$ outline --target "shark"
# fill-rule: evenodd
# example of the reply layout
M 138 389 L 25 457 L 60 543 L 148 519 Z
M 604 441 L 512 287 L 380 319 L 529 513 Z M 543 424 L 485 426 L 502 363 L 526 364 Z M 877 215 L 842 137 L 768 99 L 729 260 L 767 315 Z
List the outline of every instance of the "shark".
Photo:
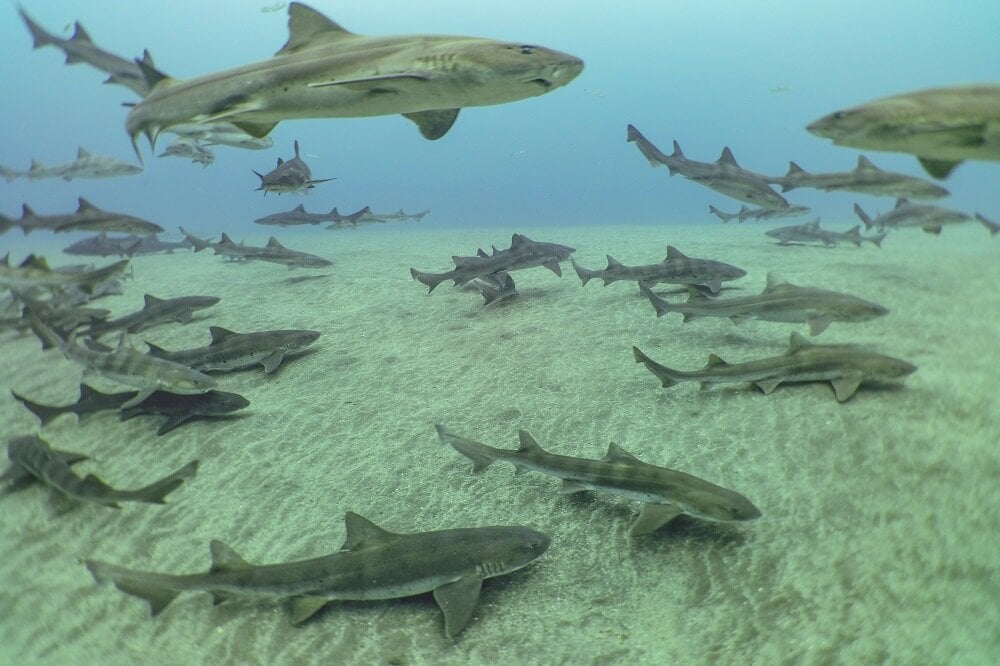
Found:
M 940 179 L 946 178 L 964 160 L 1000 161 L 1000 84 L 973 84 L 968 85 L 927 89 L 890 96 L 831 113 L 809 124 L 806 129 L 815 135 L 832 140 L 834 144 L 868 150 L 908 153 L 914 155 L 929 174 Z
M 214 296 L 185 296 L 168 299 L 162 299 L 147 293 L 144 297 L 144 305 L 142 309 L 114 319 L 92 323 L 86 331 L 87 336 L 96 338 L 114 331 L 124 331 L 135 333 L 163 323 L 175 322 L 186 324 L 191 322 L 195 311 L 216 305 L 222 299 Z
M 88 294 L 93 294 L 97 288 L 123 273 L 130 263 L 127 258 L 104 267 L 77 272 L 50 269 L 46 258 L 31 254 L 16 266 L 12 266 L 6 254 L 0 262 L 0 287 L 19 289 L 77 287 Z
M 580 58 L 535 45 L 470 37 L 420 35 L 368 36 L 352 33 L 319 12 L 297 1 L 288 5 L 289 38 L 282 48 L 270 59 L 182 81 L 171 80 L 151 67 L 144 67 L 152 91 L 127 114 L 126 129 L 138 154 L 137 137 L 144 133 L 152 145 L 160 132 L 176 124 L 229 122 L 253 137 L 265 137 L 281 121 L 299 118 L 365 117 L 400 114 L 415 123 L 424 137 L 433 140 L 444 136 L 454 123 L 461 108 L 502 104 L 545 94 L 569 83 L 584 69 Z
M 7 454 L 12 465 L 0 478 L 22 488 L 31 479 L 41 482 L 60 496 L 72 502 L 96 504 L 120 509 L 120 502 L 165 503 L 165 497 L 182 485 L 184 481 L 195 476 L 199 465 L 197 459 L 159 480 L 136 490 L 122 490 L 113 488 L 92 473 L 81 479 L 70 466 L 87 458 L 81 454 L 53 449 L 46 441 L 37 436 L 14 437 L 7 444 Z
M 141 353 L 133 346 L 126 331 L 122 331 L 117 348 L 112 351 L 93 350 L 82 347 L 75 342 L 76 332 L 71 332 L 68 339 L 62 338 L 32 314 L 29 318 L 32 329 L 43 343 L 43 349 L 57 347 L 66 358 L 82 366 L 86 375 L 92 374 L 139 389 L 136 395 L 122 404 L 122 409 L 138 405 L 158 390 L 181 394 L 193 394 L 204 393 L 216 386 L 216 380 L 209 376 L 180 364 Z
M 130 235 L 122 237 L 113 237 L 103 233 L 82 239 L 63 249 L 65 254 L 88 256 L 108 256 L 131 257 L 139 255 L 162 253 L 172 254 L 175 249 L 193 249 L 191 243 L 185 239 L 181 241 L 164 241 L 155 236 L 142 236 Z
M 158 225 L 138 217 L 102 209 L 83 197 L 79 197 L 77 211 L 67 214 L 39 215 L 26 204 L 22 204 L 22 214 L 20 219 L 11 219 L 0 216 L 0 233 L 14 226 L 20 227 L 23 233 L 27 235 L 36 230 L 50 230 L 56 233 L 87 231 L 119 232 L 146 235 L 161 233 L 165 230 Z
M 79 399 L 70 405 L 48 405 L 32 401 L 12 390 L 13 396 L 38 418 L 43 428 L 62 414 L 73 413 L 80 420 L 90 414 L 102 411 L 121 410 L 119 418 L 123 421 L 142 414 L 154 414 L 166 417 L 157 430 L 157 436 L 162 435 L 193 419 L 227 415 L 248 407 L 250 403 L 241 395 L 223 391 L 211 390 L 202 394 L 182 395 L 157 390 L 139 404 L 122 410 L 122 406 L 137 395 L 136 391 L 121 392 L 108 394 L 98 391 L 86 384 L 81 384 Z
M 878 196 L 889 196 L 919 199 L 935 199 L 947 196 L 951 193 L 946 188 L 924 179 L 881 169 L 863 155 L 859 155 L 856 169 L 846 172 L 822 173 L 811 173 L 806 171 L 793 161 L 789 163 L 789 169 L 785 176 L 768 178 L 769 182 L 780 185 L 783 193 L 802 187 L 812 188 L 827 191 L 846 191 L 862 193 Z
M 239 333 L 217 326 L 212 326 L 209 330 L 212 338 L 211 343 L 204 347 L 175 351 L 168 351 L 148 342 L 149 352 L 153 356 L 172 361 L 202 371 L 229 371 L 261 365 L 267 375 L 275 372 L 287 356 L 303 352 L 319 338 L 321 332 L 309 330 L 273 330 L 248 333 Z
M 992 236 L 1000 232 L 1000 223 L 995 222 L 989 219 L 980 213 L 977 212 L 975 215 L 976 220 L 983 224 L 990 232 Z
M 95 560 L 84 561 L 97 583 L 111 582 L 122 591 L 146 600 L 153 616 L 161 613 L 181 591 L 209 591 L 217 604 L 236 596 L 292 599 L 292 623 L 301 624 L 333 600 L 382 600 L 406 597 L 431 592 L 444 615 L 444 634 L 453 639 L 464 630 L 472 618 L 484 579 L 512 573 L 530 564 L 548 549 L 550 537 L 524 526 L 499 526 L 450 529 L 413 533 L 392 533 L 358 514 L 348 511 L 345 516 L 346 539 L 339 552 L 304 560 L 264 565 L 251 564 L 220 540 L 210 542 L 212 564 L 207 572 L 178 575 L 139 571 Z
M 393 221 L 407 221 L 411 220 L 417 222 L 421 221 L 431 210 L 427 209 L 411 213 L 406 213 L 401 207 L 397 212 L 377 213 L 369 210 L 362 215 L 358 221 L 363 222 L 377 222 L 381 223 Z
M 533 241 L 524 235 L 516 233 L 512 235 L 511 245 L 508 249 L 500 250 L 494 247 L 492 254 L 486 254 L 481 248 L 475 256 L 453 256 L 454 269 L 445 273 L 433 274 L 410 269 L 412 278 L 429 287 L 428 293 L 432 292 L 441 282 L 451 279 L 456 286 L 501 271 L 519 270 L 542 265 L 561 277 L 560 262 L 565 261 L 576 249 L 555 243 Z
M 642 154 L 653 167 L 662 165 L 666 166 L 671 176 L 679 173 L 684 177 L 727 196 L 760 207 L 776 209 L 789 208 L 789 203 L 770 187 L 765 176 L 740 167 L 728 146 L 724 148 L 718 160 L 710 163 L 691 160 L 685 157 L 678 142 L 673 141 L 673 152 L 670 156 L 662 152 L 636 128 L 630 124 L 627 128 L 627 142 L 634 142 Z
M 606 268 L 602 270 L 592 270 L 582 267 L 573 260 L 573 266 L 584 287 L 590 279 L 602 279 L 605 286 L 620 280 L 635 281 L 648 286 L 661 283 L 697 285 L 705 285 L 713 294 L 721 291 L 721 282 L 743 278 L 747 271 L 721 261 L 693 258 L 684 254 L 674 246 L 668 246 L 666 258 L 661 263 L 637 266 L 627 266 L 608 255 Z
M 37 160 L 32 160 L 29 170 L 25 171 L 18 171 L 0 166 L 0 174 L 8 183 L 22 177 L 30 180 L 37 180 L 49 178 L 61 178 L 69 182 L 75 178 L 107 178 L 133 175 L 142 172 L 142 167 L 118 160 L 114 157 L 93 154 L 79 146 L 76 160 L 70 163 L 55 166 L 47 167 Z
M 471 283 L 484 299 L 484 307 L 493 306 L 506 302 L 519 295 L 513 278 L 505 271 L 500 271 L 496 273 L 478 278 Z
M 198 140 L 187 136 L 179 136 L 171 141 L 158 157 L 172 157 L 189 158 L 192 162 L 200 164 L 206 168 L 215 162 L 215 155 L 213 151 Z
M 781 227 L 766 231 L 765 235 L 776 238 L 779 245 L 789 245 L 795 243 L 804 243 L 819 242 L 828 247 L 837 245 L 842 241 L 853 243 L 856 247 L 861 247 L 862 241 L 868 241 L 881 248 L 881 241 L 886 237 L 884 233 L 870 237 L 861 237 L 859 224 L 845 232 L 836 232 L 821 228 L 819 217 L 811 222 L 806 224 Z
M 944 226 L 958 224 L 975 220 L 972 215 L 941 206 L 926 204 L 918 204 L 912 203 L 904 198 L 897 200 L 894 208 L 888 212 L 878 216 L 873 220 L 858 204 L 854 204 L 854 211 L 865 225 L 866 229 L 876 228 L 880 232 L 886 228 L 895 229 L 918 227 L 927 233 L 940 234 Z M 993 236 L 1000 231 L 1000 227 L 979 220 Z
M 289 226 L 310 225 L 316 225 L 333 220 L 332 215 L 336 213 L 336 207 L 329 213 L 310 213 L 306 211 L 303 204 L 300 204 L 291 210 L 268 215 L 254 220 L 256 224 L 287 227 Z
M 436 428 L 442 445 L 451 447 L 472 461 L 472 473 L 480 473 L 496 461 L 513 463 L 518 473 L 530 470 L 553 476 L 563 481 L 559 492 L 566 494 L 588 491 L 604 492 L 642 503 L 640 513 L 630 528 L 629 536 L 638 537 L 654 532 L 681 515 L 714 522 L 750 521 L 760 517 L 762 513 L 750 500 L 735 492 L 688 474 L 643 462 L 612 441 L 604 458 L 597 460 L 558 455 L 546 452 L 526 430 L 519 430 L 519 448 L 515 450 L 498 449 L 460 436 L 437 424 Z
M 692 289 L 688 302 L 683 304 L 673 304 L 660 297 L 645 285 L 640 287 L 653 306 L 658 318 L 673 311 L 682 314 L 684 323 L 700 317 L 729 317 L 736 325 L 751 319 L 776 322 L 808 323 L 810 336 L 820 335 L 832 322 L 865 322 L 886 315 L 890 311 L 883 306 L 851 295 L 824 289 L 794 285 L 781 279 L 776 273 L 770 272 L 767 276 L 767 282 L 762 294 L 722 299 L 709 298 Z
M 327 216 L 331 223 L 326 229 L 338 229 L 347 227 L 356 228 L 359 221 L 369 213 L 371 208 L 367 205 L 351 214 L 340 214 L 336 205 Z
M 222 234 L 222 240 L 217 244 L 213 246 L 216 254 L 222 254 L 228 256 L 234 256 L 246 260 L 255 260 L 286 265 L 289 269 L 296 268 L 322 268 L 333 264 L 329 260 L 312 254 L 287 248 L 280 243 L 274 236 L 270 237 L 267 244 L 263 247 L 257 247 L 234 243 L 226 234 Z
M 155 67 L 148 50 L 144 51 L 142 59 L 138 61 L 126 59 L 104 50 L 97 46 L 84 28 L 78 21 L 74 23 L 74 32 L 70 39 L 64 39 L 50 33 L 43 28 L 19 6 L 18 10 L 29 30 L 33 39 L 33 48 L 37 49 L 51 45 L 64 52 L 67 64 L 85 63 L 109 75 L 105 82 L 121 85 L 130 89 L 142 98 L 149 93 L 148 81 L 141 67 Z
M 812 210 L 807 206 L 793 205 L 783 209 L 761 208 L 750 208 L 745 205 L 741 205 L 740 209 L 735 213 L 728 213 L 720 210 L 711 205 L 709 205 L 709 212 L 717 216 L 723 223 L 727 223 L 734 219 L 741 223 L 747 220 L 763 220 L 786 217 L 795 217 L 807 214 Z
M 218 123 L 208 123 L 177 125 L 171 126 L 168 131 L 184 139 L 192 141 L 207 147 L 220 145 L 247 150 L 264 150 L 273 147 L 273 139 L 267 136 L 263 137 L 252 137 L 231 123 L 220 122 Z
M 312 179 L 310 168 L 300 156 L 299 143 L 295 139 L 294 144 L 295 157 L 286 161 L 278 157 L 276 168 L 265 174 L 253 171 L 261 180 L 260 186 L 256 189 L 265 193 L 274 192 L 278 194 L 296 192 L 301 192 L 314 189 L 316 184 L 331 181 L 335 178 L 319 179 Z
M 641 363 L 660 380 L 664 389 L 686 381 L 699 382 L 703 388 L 708 385 L 722 383 L 750 383 L 769 395 L 782 383 L 817 382 L 830 382 L 838 402 L 844 402 L 851 398 L 862 383 L 894 383 L 915 372 L 918 368 L 906 361 L 863 349 L 853 345 L 817 345 L 811 343 L 794 331 L 790 337 L 788 350 L 783 355 L 734 364 L 729 364 L 714 354 L 710 355 L 707 365 L 702 370 L 680 371 L 659 364 L 634 346 L 633 354 L 637 363 Z

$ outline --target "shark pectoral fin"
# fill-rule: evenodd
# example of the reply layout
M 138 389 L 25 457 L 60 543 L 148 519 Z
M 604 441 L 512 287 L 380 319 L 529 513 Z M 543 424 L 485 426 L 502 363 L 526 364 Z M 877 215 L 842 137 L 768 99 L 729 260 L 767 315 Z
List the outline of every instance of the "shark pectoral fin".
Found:
M 811 336 L 815 336 L 820 334 L 828 327 L 831 322 L 830 317 L 809 318 L 808 323 Z
M 274 128 L 278 122 L 270 123 L 254 123 L 242 121 L 240 122 L 233 122 L 232 124 L 251 137 L 259 139 L 266 137 Z
M 718 279 L 712 279 L 705 282 L 705 286 L 708 287 L 709 291 L 713 294 L 718 293 L 721 289 L 721 281 Z
M 732 322 L 737 325 L 742 324 L 749 320 L 753 318 L 752 316 L 743 314 L 744 315 L 734 315 L 730 317 Z
M 929 174 L 938 179 L 944 179 L 948 177 L 954 168 L 958 166 L 959 162 L 932 159 L 928 158 L 918 157 L 920 163 Z
M 82 506 L 82 503 L 58 491 L 53 489 L 49 492 L 47 502 L 54 516 L 61 516 Z
M 416 124 L 422 136 L 429 140 L 435 140 L 440 138 L 448 132 L 456 120 L 460 109 L 444 109 L 401 114 L 406 118 Z
M 300 596 L 291 598 L 292 613 L 291 624 L 298 625 L 304 622 L 330 602 L 329 598 L 314 596 Z
M 557 275 L 561 277 L 561 269 L 559 261 L 556 259 L 552 259 L 545 262 L 541 265 L 548 269 Z
M 753 383 L 765 394 L 769 394 L 773 392 L 779 385 L 782 381 L 779 379 L 772 379 L 768 380 L 764 380 Z
M 924 232 L 936 235 L 940 234 L 943 228 L 939 225 L 926 225 L 921 227 Z
M 284 356 L 282 352 L 277 351 L 261 361 L 266 374 L 271 374 L 279 367 L 283 360 Z
M 652 504 L 648 503 L 642 505 L 639 516 L 630 528 L 629 535 L 635 537 L 646 535 L 655 531 L 672 520 L 681 513 L 680 509 L 672 504 Z
M 559 494 L 570 494 L 587 491 L 590 489 L 578 482 L 567 479 L 564 479 L 559 489 Z
M 483 579 L 476 575 L 471 575 L 433 589 L 433 595 L 437 603 L 444 613 L 445 619 L 445 633 L 448 638 L 453 638 L 463 630 L 471 618 L 479 597 Z
M 122 410 L 138 405 L 144 401 L 155 392 L 155 389 L 145 389 L 137 392 L 137 394 L 121 405 Z
M 852 376 L 838 379 L 831 381 L 838 402 L 844 402 L 854 395 L 862 381 L 862 377 Z
M 128 594 L 142 598 L 149 604 L 151 616 L 156 616 L 178 595 L 179 591 L 167 588 L 159 587 L 152 584 L 147 584 L 140 580 L 117 580 L 112 578 L 114 585 L 120 590 Z M 93 568 L 89 562 L 88 566 L 94 572 Z

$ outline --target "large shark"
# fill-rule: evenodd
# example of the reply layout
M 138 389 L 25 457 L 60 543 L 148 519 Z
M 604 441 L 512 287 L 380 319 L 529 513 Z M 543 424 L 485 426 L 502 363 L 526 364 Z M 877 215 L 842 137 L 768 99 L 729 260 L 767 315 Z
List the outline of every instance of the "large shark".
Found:
M 464 528 L 414 533 L 393 533 L 354 513 L 345 514 L 346 540 L 339 552 L 300 561 L 263 565 L 252 565 L 221 541 L 213 540 L 210 545 L 212 564 L 207 572 L 177 575 L 139 571 L 88 559 L 85 564 L 98 583 L 110 582 L 124 592 L 145 599 L 155 617 L 182 591 L 210 591 L 216 603 L 238 596 L 293 599 L 293 624 L 303 622 L 331 601 L 395 599 L 431 592 L 444 614 L 446 637 L 456 637 L 472 618 L 484 579 L 510 573 L 530 564 L 547 550 L 551 539 L 546 535 L 522 526 Z
M 138 134 L 145 134 L 152 144 L 160 132 L 176 124 L 230 122 L 254 137 L 264 137 L 282 120 L 301 118 L 361 117 L 401 114 L 416 124 L 425 138 L 438 139 L 450 129 L 462 107 L 501 104 L 540 95 L 571 82 L 582 70 L 583 62 L 576 57 L 534 45 L 467 37 L 422 35 L 372 37 L 351 33 L 319 12 L 295 1 L 289 4 L 289 39 L 274 57 L 267 60 L 182 81 L 174 81 L 146 66 L 148 79 L 155 82 L 149 95 L 129 112 L 125 127 L 135 146 Z
M 442 444 L 450 446 L 472 461 L 473 473 L 481 472 L 496 461 L 511 462 L 519 473 L 530 469 L 562 479 L 561 493 L 568 494 L 591 490 L 609 493 L 642 503 L 641 513 L 630 529 L 630 536 L 642 536 L 655 531 L 681 514 L 716 522 L 746 521 L 760 517 L 761 513 L 748 499 L 737 493 L 685 473 L 649 464 L 641 461 L 614 443 L 610 444 L 606 456 L 600 461 L 553 454 L 542 449 L 530 434 L 523 430 L 519 431 L 520 447 L 516 450 L 499 449 L 456 435 L 438 424 L 436 428 Z

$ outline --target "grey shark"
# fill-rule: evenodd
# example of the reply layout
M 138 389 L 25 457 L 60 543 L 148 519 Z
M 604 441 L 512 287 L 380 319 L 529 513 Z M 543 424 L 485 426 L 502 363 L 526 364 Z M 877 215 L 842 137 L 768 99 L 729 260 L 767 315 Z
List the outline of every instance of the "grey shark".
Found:
M 329 260 L 312 254 L 287 248 L 280 243 L 274 236 L 270 237 L 264 248 L 233 243 L 226 234 L 223 233 L 221 242 L 213 246 L 216 253 L 231 256 L 236 255 L 245 260 L 256 260 L 284 265 L 290 269 L 295 268 L 320 268 L 332 265 Z
M 50 290 L 59 288 L 76 287 L 88 294 L 94 294 L 97 288 L 123 273 L 130 263 L 127 259 L 99 268 L 76 272 L 51 269 L 44 258 L 33 254 L 26 257 L 18 266 L 12 266 L 6 254 L 0 262 L 0 287 L 19 289 L 45 288 Z
M 703 386 L 721 383 L 751 383 L 768 395 L 783 383 L 816 382 L 830 382 L 838 402 L 844 402 L 853 396 L 862 383 L 889 383 L 899 381 L 918 369 L 906 361 L 873 352 L 851 345 L 814 345 L 797 333 L 792 332 L 789 347 L 785 354 L 736 364 L 728 364 L 715 354 L 711 354 L 707 365 L 702 370 L 680 371 L 659 364 L 634 346 L 633 353 L 637 363 L 641 363 L 660 380 L 664 389 L 686 381 L 698 382 Z
M 863 155 L 859 155 L 857 166 L 853 171 L 828 173 L 809 173 L 794 162 L 790 162 L 787 174 L 782 177 L 768 178 L 769 182 L 776 183 L 782 187 L 782 193 L 803 187 L 829 191 L 847 191 L 882 196 L 907 197 L 917 199 L 935 199 L 950 195 L 948 190 L 930 181 L 899 173 L 884 170 L 879 168 Z
M 473 473 L 480 473 L 495 461 L 511 462 L 519 473 L 529 469 L 562 479 L 561 493 L 568 494 L 591 490 L 608 493 L 642 503 L 640 515 L 630 528 L 630 536 L 636 537 L 652 533 L 682 514 L 703 520 L 718 522 L 749 521 L 761 516 L 760 510 L 742 495 L 685 473 L 642 462 L 614 443 L 610 443 L 606 456 L 599 460 L 586 459 L 553 454 L 543 450 L 529 433 L 519 430 L 520 447 L 516 450 L 499 449 L 456 435 L 438 424 L 436 428 L 442 444 L 450 446 L 472 461 Z
M 252 137 L 231 123 L 221 122 L 219 123 L 172 125 L 168 131 L 181 138 L 195 142 L 201 146 L 206 147 L 221 145 L 247 150 L 262 150 L 271 148 L 274 144 L 272 137 Z
M 728 147 L 724 147 L 719 159 L 715 162 L 700 162 L 686 159 L 677 141 L 673 142 L 673 154 L 667 155 L 661 151 L 632 125 L 627 126 L 627 142 L 634 142 L 652 167 L 666 166 L 671 176 L 679 173 L 686 178 L 727 196 L 761 207 L 779 209 L 787 208 L 789 204 L 784 198 L 770 187 L 765 176 L 745 169 L 739 166 Z
M 214 390 L 200 394 L 182 395 L 158 390 L 137 405 L 122 410 L 122 406 L 137 395 L 137 391 L 131 391 L 108 394 L 98 391 L 86 384 L 81 384 L 79 399 L 70 405 L 48 405 L 32 401 L 12 391 L 14 397 L 39 418 L 43 427 L 62 414 L 71 413 L 82 419 L 90 414 L 102 411 L 121 410 L 120 417 L 123 421 L 142 414 L 152 414 L 166 417 L 157 430 L 157 435 L 163 435 L 183 424 L 195 419 L 224 416 L 248 407 L 250 402 L 238 394 Z
M 928 173 L 937 178 L 946 178 L 957 165 L 966 159 L 1000 161 L 1000 84 L 981 84 L 930 89 L 891 96 L 832 113 L 810 124 L 806 129 L 812 133 L 832 140 L 834 144 L 864 149 L 914 154 Z
M 164 232 L 160 226 L 138 217 L 101 209 L 82 197 L 78 197 L 78 209 L 72 214 L 38 215 L 26 203 L 22 207 L 22 215 L 20 219 L 0 218 L 0 227 L 7 228 L 18 226 L 25 235 L 36 230 L 48 230 L 59 233 L 83 231 L 110 232 L 117 232 L 147 235 Z
M 886 228 L 897 229 L 918 227 L 927 233 L 940 234 L 944 226 L 963 223 L 975 220 L 973 216 L 953 209 L 929 204 L 914 204 L 905 199 L 898 199 L 893 209 L 873 219 L 856 203 L 853 209 L 865 225 L 866 229 L 876 228 L 880 232 Z M 991 235 L 996 234 L 998 229 L 979 220 L 989 230 Z
M 836 246 L 841 242 L 849 242 L 860 248 L 863 241 L 868 241 L 881 248 L 881 241 L 885 238 L 885 233 L 870 237 L 863 237 L 860 233 L 860 224 L 845 232 L 836 232 L 821 228 L 819 217 L 811 222 L 806 224 L 781 227 L 766 231 L 765 235 L 777 239 L 779 245 L 789 245 L 795 243 L 811 243 L 818 242 L 828 247 Z
M 348 227 L 356 228 L 359 221 L 363 217 L 370 213 L 370 207 L 366 205 L 362 208 L 352 213 L 344 215 L 339 212 L 336 205 L 328 215 L 328 217 L 331 223 L 326 229 L 338 229 Z
M 717 216 L 724 224 L 734 219 L 741 223 L 747 220 L 763 220 L 787 217 L 795 217 L 807 214 L 812 210 L 809 207 L 797 205 L 791 205 L 786 208 L 781 209 L 763 208 L 749 208 L 743 204 L 736 213 L 727 213 L 716 208 L 710 204 L 709 212 Z
M 550 537 L 522 526 L 464 528 L 405 534 L 389 532 L 354 512 L 345 514 L 346 540 L 339 552 L 306 560 L 266 565 L 252 565 L 221 541 L 211 541 L 212 566 L 204 573 L 177 575 L 138 571 L 94 560 L 84 562 L 98 583 L 111 582 L 124 592 L 145 599 L 155 617 L 182 591 L 209 591 L 217 604 L 233 597 L 292 598 L 294 624 L 303 622 L 331 601 L 395 599 L 431 592 L 444 614 L 444 632 L 449 639 L 458 635 L 471 619 L 485 578 L 508 574 L 530 564 L 548 549 Z
M 67 359 L 75 362 L 84 368 L 84 375 L 93 374 L 139 389 L 137 395 L 122 404 L 123 409 L 140 403 L 158 390 L 181 394 L 192 394 L 203 393 L 215 387 L 216 381 L 212 377 L 177 363 L 154 357 L 137 351 L 130 341 L 127 332 L 122 331 L 117 348 L 109 352 L 83 348 L 75 342 L 75 333 L 71 333 L 68 340 L 63 339 L 33 315 L 30 319 L 33 330 L 43 342 L 43 348 L 58 347 Z
M 411 220 L 417 222 L 421 221 L 431 210 L 427 209 L 411 213 L 406 213 L 402 208 L 395 212 L 378 213 L 368 210 L 359 217 L 358 221 L 363 222 L 377 222 L 381 223 L 393 221 L 407 221 Z
M 130 333 L 136 333 L 160 324 L 174 322 L 185 324 L 192 322 L 194 312 L 217 304 L 222 299 L 214 296 L 185 296 L 163 300 L 150 294 L 144 294 L 144 308 L 118 318 L 93 323 L 86 331 L 87 335 L 95 338 L 116 331 L 126 331 Z
M 290 226 L 311 225 L 316 225 L 333 220 L 331 216 L 336 212 L 336 208 L 329 213 L 310 213 L 306 211 L 303 204 L 299 204 L 294 209 L 265 216 L 254 220 L 256 224 L 286 227 Z
M 484 299 L 484 307 L 497 305 L 511 300 L 519 295 L 516 285 L 512 277 L 505 271 L 500 271 L 496 273 L 478 278 L 471 283 Z
M 130 110 L 125 127 L 135 145 L 138 134 L 145 134 L 152 143 L 159 132 L 177 124 L 228 121 L 254 137 L 265 137 L 278 122 L 295 118 L 364 117 L 401 114 L 416 124 L 425 138 L 438 139 L 450 129 L 462 107 L 502 104 L 540 95 L 571 82 L 584 68 L 581 59 L 536 45 L 466 37 L 424 35 L 371 37 L 351 33 L 324 15 L 300 3 L 289 3 L 289 39 L 271 59 L 183 81 L 159 80 L 145 99 Z M 166 78 L 146 68 L 150 81 Z
M 122 237 L 112 237 L 103 232 L 98 235 L 82 239 L 63 249 L 66 254 L 85 256 L 109 256 L 130 257 L 141 255 L 163 253 L 172 254 L 175 249 L 193 249 L 191 243 L 185 239 L 181 241 L 164 241 L 155 236 L 142 236 L 130 235 Z
M 294 144 L 295 157 L 286 161 L 278 157 L 276 168 L 265 174 L 253 171 L 261 180 L 260 186 L 256 189 L 265 193 L 272 192 L 279 194 L 297 192 L 303 192 L 310 189 L 314 189 L 316 184 L 331 181 L 335 178 L 317 179 L 312 179 L 311 170 L 300 156 L 299 143 L 295 139 Z
M 110 178 L 137 174 L 142 171 L 142 167 L 130 164 L 109 156 L 95 155 L 87 151 L 83 147 L 79 147 L 76 160 L 70 163 L 48 167 L 33 159 L 29 171 L 18 171 L 0 166 L 0 174 L 8 183 L 21 177 L 30 180 L 37 180 L 49 178 L 61 178 L 69 182 L 75 178 Z
M 31 476 L 41 482 L 53 491 L 74 502 L 89 503 L 118 508 L 121 502 L 139 502 L 163 504 L 167 495 L 174 491 L 186 480 L 195 477 L 199 465 L 198 461 L 193 461 L 169 475 L 147 486 L 133 490 L 121 490 L 111 487 L 91 473 L 82 479 L 72 471 L 71 465 L 86 458 L 80 454 L 53 449 L 46 441 L 36 436 L 22 436 L 9 440 L 6 453 L 13 466 L 0 479 L 14 482 L 19 486 Z
M 148 82 L 137 61 L 129 60 L 106 51 L 97 46 L 79 21 L 74 23 L 74 33 L 70 39 L 63 39 L 48 32 L 30 17 L 20 6 L 18 10 L 33 37 L 33 47 L 37 49 L 49 45 L 54 46 L 66 54 L 66 64 L 85 63 L 110 75 L 104 83 L 113 83 L 127 87 L 143 98 L 149 91 Z M 148 51 L 145 51 L 141 63 L 145 66 L 153 68 L 154 64 Z
M 590 279 L 602 279 L 605 286 L 620 280 L 635 281 L 648 286 L 659 283 L 705 285 L 713 294 L 721 291 L 721 282 L 743 278 L 747 271 L 726 263 L 718 261 L 689 257 L 673 246 L 668 246 L 666 258 L 661 263 L 638 266 L 626 266 L 609 255 L 607 268 L 600 270 L 592 270 L 584 268 L 573 261 L 573 267 L 585 286 Z
M 773 273 L 768 273 L 766 286 L 761 294 L 721 299 L 708 298 L 693 289 L 687 304 L 673 304 L 655 294 L 647 286 L 641 286 L 642 292 L 650 301 L 659 317 L 672 312 L 681 313 L 685 323 L 700 317 L 728 317 L 736 324 L 752 319 L 776 322 L 807 323 L 812 336 L 820 334 L 833 322 L 863 322 L 888 314 L 889 310 L 881 305 L 839 292 L 812 287 L 802 287 L 784 281 Z
M 215 153 L 196 139 L 185 136 L 178 136 L 168 144 L 164 151 L 158 157 L 172 157 L 189 158 L 192 162 L 200 164 L 206 168 L 215 162 Z
M 562 276 L 560 262 L 564 261 L 574 252 L 575 248 L 553 243 L 534 241 L 524 235 L 516 233 L 512 235 L 510 248 L 503 250 L 493 249 L 493 254 L 487 254 L 481 250 L 475 256 L 452 256 L 456 268 L 445 273 L 433 274 L 410 269 L 412 278 L 429 287 L 428 293 L 432 292 L 438 284 L 449 279 L 453 280 L 454 285 L 460 285 L 475 279 L 503 271 L 519 270 L 543 265 L 558 276 Z
M 213 325 L 210 329 L 212 341 L 205 347 L 176 351 L 169 351 L 147 342 L 151 355 L 178 363 L 202 371 L 229 371 L 262 365 L 267 374 L 274 373 L 287 356 L 303 352 L 319 338 L 321 332 L 308 330 L 274 330 L 249 333 L 238 333 Z

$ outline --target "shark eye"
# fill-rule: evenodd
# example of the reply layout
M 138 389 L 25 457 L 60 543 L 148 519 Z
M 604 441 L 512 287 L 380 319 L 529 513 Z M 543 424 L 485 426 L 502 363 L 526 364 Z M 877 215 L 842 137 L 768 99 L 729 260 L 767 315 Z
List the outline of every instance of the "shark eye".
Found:
M 520 52 L 523 54 L 533 54 L 536 47 L 529 45 L 520 45 Z

